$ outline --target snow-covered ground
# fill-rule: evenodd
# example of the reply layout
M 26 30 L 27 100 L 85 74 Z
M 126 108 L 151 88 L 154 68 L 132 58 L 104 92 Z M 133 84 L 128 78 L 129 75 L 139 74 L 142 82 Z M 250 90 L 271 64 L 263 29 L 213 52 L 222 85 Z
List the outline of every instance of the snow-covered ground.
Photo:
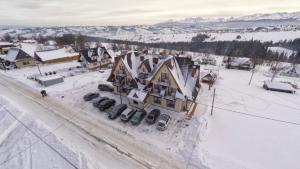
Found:
M 261 67 L 254 75 L 253 80 L 250 86 L 248 84 L 251 74 L 249 71 L 221 69 L 219 73 L 219 77 L 214 87 L 216 91 L 215 106 L 212 117 L 210 115 L 213 91 L 208 91 L 208 88 L 205 84 L 199 98 L 199 103 L 197 113 L 201 113 L 201 110 L 205 110 L 204 118 L 208 121 L 208 128 L 207 135 L 204 140 L 200 142 L 197 151 L 201 152 L 205 151 L 206 161 L 210 168 L 219 169 L 238 169 L 242 168 L 257 169 L 267 169 L 265 168 L 279 169 L 286 168 L 295 169 L 299 168 L 298 158 L 300 150 L 300 92 L 298 89 L 296 94 L 292 94 L 268 91 L 264 90 L 262 87 L 264 80 L 270 80 L 271 77 L 264 76 L 265 67 Z M 275 81 L 289 81 L 300 85 L 300 78 L 276 77 Z
M 73 169 L 74 167 L 70 164 L 47 145 L 48 144 L 52 147 L 54 147 L 59 153 L 65 157 L 75 165 L 80 168 L 84 169 L 88 169 L 88 164 L 84 156 L 74 152 L 61 143 L 59 139 L 50 131 L 48 130 L 46 126 L 35 119 L 25 112 L 17 109 L 11 102 L 0 95 L 0 165 L 0 169 L 35 169 L 56 168 Z M 38 137 L 29 131 L 26 127 L 27 127 L 41 138 L 47 143 L 42 142 Z M 25 127 L 19 122 L 12 117 L 15 116 L 20 120 L 27 126 Z
M 81 111 L 86 115 L 93 118 L 97 123 L 109 126 L 120 134 L 125 135 L 132 139 L 137 143 L 158 149 L 180 162 L 183 162 L 187 168 L 238 169 L 244 168 L 255 169 L 260 169 L 271 168 L 276 169 L 287 168 L 296 169 L 299 165 L 297 164 L 298 154 L 300 151 L 300 91 L 296 89 L 296 94 L 291 94 L 267 91 L 262 88 L 263 81 L 270 80 L 267 71 L 268 67 L 264 66 L 260 67 L 254 75 L 252 82 L 250 86 L 248 84 L 251 74 L 249 71 L 235 70 L 228 70 L 218 66 L 202 66 L 203 70 L 213 70 L 219 75 L 215 85 L 216 91 L 215 107 L 213 112 L 213 116 L 210 116 L 210 106 L 212 102 L 212 90 L 209 92 L 207 84 L 202 84 L 202 88 L 197 100 L 198 104 L 194 116 L 191 120 L 187 120 L 184 113 L 177 113 L 162 109 L 162 111 L 171 115 L 172 119 L 168 130 L 164 132 L 158 132 L 154 126 L 149 126 L 143 122 L 138 126 L 133 126 L 129 123 L 122 123 L 119 119 L 112 121 L 108 119 L 106 113 L 101 112 L 93 107 L 91 102 L 84 102 L 82 98 L 85 93 L 92 92 L 99 92 L 101 96 L 106 96 L 116 99 L 120 104 L 120 97 L 111 93 L 97 91 L 97 85 L 105 82 L 111 70 L 106 70 L 102 73 L 98 72 L 86 72 L 73 76 L 69 76 L 65 78 L 65 82 L 46 88 L 42 87 L 26 77 L 39 73 L 36 67 L 18 70 L 0 71 L 1 74 L 27 85 L 36 90 L 46 89 L 51 97 L 72 108 Z M 65 63 L 57 65 L 48 65 L 40 68 L 43 71 L 55 71 L 52 69 L 63 69 L 76 66 L 75 63 Z M 288 81 L 300 85 L 300 79 L 281 76 L 275 78 L 276 81 Z M 222 57 L 212 56 L 216 58 L 218 65 L 222 62 Z M 149 111 L 155 107 L 150 106 L 145 109 Z M 123 102 L 127 103 L 126 97 L 123 97 Z M 24 158 L 25 161 L 29 159 Z
M 277 42 L 285 40 L 290 41 L 288 40 L 293 40 L 297 38 L 300 38 L 300 31 L 271 31 L 269 32 L 244 32 L 238 33 L 240 32 L 228 33 L 210 33 L 210 39 L 206 40 L 209 41 L 228 41 L 237 40 L 241 41 L 258 40 L 263 42 L 270 41 Z M 238 34 L 239 35 L 241 36 L 241 39 L 237 39 Z

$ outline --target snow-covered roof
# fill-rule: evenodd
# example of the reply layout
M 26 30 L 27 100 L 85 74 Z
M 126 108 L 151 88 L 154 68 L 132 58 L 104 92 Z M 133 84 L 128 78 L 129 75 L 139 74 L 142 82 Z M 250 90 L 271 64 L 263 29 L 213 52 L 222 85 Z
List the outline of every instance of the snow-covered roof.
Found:
M 52 75 L 48 76 L 41 76 L 37 78 L 38 80 L 42 81 L 46 81 L 59 79 L 64 78 L 62 76 L 58 75 Z
M 34 57 L 34 53 L 38 50 L 38 44 L 32 43 L 20 43 L 18 47 L 24 51 L 26 53 L 32 57 Z
M 174 63 L 175 63 L 173 68 L 171 69 L 170 67 L 169 69 L 173 76 L 180 89 L 181 90 L 183 95 L 189 99 L 193 99 L 193 93 L 195 86 L 197 78 L 196 78 L 192 76 L 192 72 L 189 72 L 189 70 L 187 66 L 185 70 L 182 68 L 180 68 L 179 64 L 175 58 L 174 56 Z M 185 71 L 184 73 L 181 71 Z
M 79 56 L 79 53 L 71 52 L 70 52 L 65 48 L 61 48 L 59 49 L 46 51 L 36 52 L 36 55 L 43 61 L 53 60 L 56 59 L 68 57 Z
M 19 50 L 18 48 L 11 48 L 8 52 L 8 54 L 3 57 L 3 59 L 11 62 L 15 61 L 16 58 L 18 54 Z
M 21 42 L 28 43 L 37 43 L 37 41 L 32 39 L 27 39 L 29 40 L 24 40 Z
M 142 91 L 138 89 L 132 89 L 128 95 L 127 97 L 130 99 L 140 102 L 143 102 L 145 99 L 147 95 L 147 92 Z
M 294 91 L 293 87 L 289 84 L 287 83 L 272 81 L 274 82 L 269 81 L 265 81 L 264 84 L 267 85 L 268 88 L 273 89 L 286 90 L 290 91 Z
M 231 61 L 230 62 L 231 66 L 236 66 L 234 65 L 238 66 L 247 62 L 251 61 L 250 58 L 240 57 L 231 57 Z
M 130 75 L 134 79 L 138 79 L 139 69 L 140 65 L 144 63 L 147 59 L 149 63 L 147 63 L 151 70 L 148 77 L 144 80 L 151 81 L 155 77 L 164 65 L 166 65 L 172 76 L 176 82 L 181 93 L 181 94 L 177 93 L 176 96 L 178 98 L 185 99 L 186 96 L 189 99 L 193 99 L 194 90 L 198 77 L 199 71 L 197 69 L 194 75 L 192 69 L 197 67 L 193 64 L 194 62 L 189 58 L 180 58 L 172 56 L 150 55 L 143 55 L 144 59 L 141 60 L 141 56 L 137 56 L 135 53 L 137 52 L 129 52 L 123 57 L 119 57 L 120 61 L 124 64 Z M 140 90 L 146 87 L 138 84 Z M 154 58 L 158 60 L 156 64 L 153 60 Z M 110 76 L 109 80 L 110 78 L 114 76 Z
M 121 51 L 115 52 L 111 49 L 108 49 L 107 51 L 108 53 L 111 57 L 111 61 L 114 62 L 115 61 L 115 57 L 118 57 L 116 56 L 121 54 Z
M 6 42 L 0 42 L 0 46 L 12 46 L 13 44 L 14 43 Z

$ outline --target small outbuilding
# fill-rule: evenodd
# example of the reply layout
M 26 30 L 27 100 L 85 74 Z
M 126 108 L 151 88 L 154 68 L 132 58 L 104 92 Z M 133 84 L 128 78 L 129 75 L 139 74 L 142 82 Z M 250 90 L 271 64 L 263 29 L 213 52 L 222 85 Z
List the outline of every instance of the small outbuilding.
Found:
M 226 64 L 226 68 L 231 69 L 250 70 L 253 68 L 253 64 L 250 58 L 236 57 L 228 57 L 226 61 L 225 60 Z
M 78 61 L 80 56 L 80 54 L 75 52 L 71 49 L 63 48 L 58 48 L 60 49 L 55 49 L 43 51 L 35 52 L 35 58 L 39 61 L 43 63 L 58 63 L 63 62 Z
M 46 87 L 61 83 L 65 82 L 64 81 L 64 78 L 62 76 L 58 75 L 51 75 L 49 76 L 41 76 L 36 78 L 38 83 L 42 84 L 41 85 Z
M 132 89 L 128 95 L 127 97 L 129 101 L 129 104 L 134 107 L 141 109 L 144 109 L 146 103 L 147 95 L 148 95 L 147 92 L 141 91 L 137 89 Z
M 202 82 L 207 83 L 214 83 L 216 81 L 217 77 L 217 75 L 213 72 L 209 72 L 211 73 L 206 73 L 201 79 Z
M 0 44 L 0 54 L 7 54 L 7 53 L 9 49 L 10 48 L 14 46 L 13 43 L 7 42 L 5 42 L 1 41 Z
M 277 82 L 265 81 L 263 87 L 263 88 L 267 90 L 274 91 L 289 93 L 293 93 L 297 92 L 295 90 L 290 84 L 281 82 Z

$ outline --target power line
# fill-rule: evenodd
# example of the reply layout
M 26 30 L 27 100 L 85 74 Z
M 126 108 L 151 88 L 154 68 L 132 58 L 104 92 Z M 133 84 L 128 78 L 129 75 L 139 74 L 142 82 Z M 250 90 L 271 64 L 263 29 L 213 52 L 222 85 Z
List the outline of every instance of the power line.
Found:
M 269 120 L 288 124 L 296 125 L 300 126 L 300 123 L 293 122 L 282 120 L 277 119 L 263 116 L 256 115 L 243 112 L 229 109 L 221 107 L 214 106 L 214 108 L 221 110 L 224 110 L 225 111 L 234 113 L 243 115 L 253 117 Z M 209 105 L 201 103 L 195 102 L 198 104 L 206 106 L 211 107 L 211 105 Z
M 67 123 L 69 123 L 71 119 L 75 118 L 79 113 L 77 113 L 72 116 L 63 123 L 58 126 L 58 127 L 51 131 L 46 135 L 43 137 L 41 137 L 32 130 L 25 124 L 20 120 L 12 113 L 5 107 L 2 105 L 1 105 L 4 110 L 8 113 L 23 126 L 29 131 L 36 137 L 39 139 L 39 140 L 35 142 L 30 146 L 19 152 L 15 155 L 6 160 L 0 164 L 0 166 L 1 166 L 18 156 L 29 149 L 30 148 L 35 145 L 41 141 L 47 146 L 51 149 L 63 159 L 70 164 L 73 168 L 78 169 L 78 167 L 69 160 L 62 154 L 53 147 L 48 143 L 44 140 L 47 137 L 54 132 L 59 129 Z
M 297 110 L 299 111 L 300 109 L 295 107 L 279 103 L 275 102 L 273 102 L 264 98 L 248 93 L 232 88 L 229 88 L 231 92 L 242 93 L 252 97 L 266 101 L 270 103 L 278 104 L 279 105 L 292 109 Z M 220 90 L 226 91 L 226 89 L 218 88 Z M 274 94 L 275 96 L 279 97 L 278 95 Z M 299 105 L 299 104 L 294 102 L 295 104 Z M 292 102 L 294 101 L 290 101 Z

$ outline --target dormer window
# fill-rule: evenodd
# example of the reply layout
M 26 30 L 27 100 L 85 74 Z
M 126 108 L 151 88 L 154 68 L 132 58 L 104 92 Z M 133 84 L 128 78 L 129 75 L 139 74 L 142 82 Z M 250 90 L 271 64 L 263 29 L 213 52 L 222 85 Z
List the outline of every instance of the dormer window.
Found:
M 120 64 L 120 68 L 119 66 L 120 70 L 125 70 L 125 66 L 121 65 Z

